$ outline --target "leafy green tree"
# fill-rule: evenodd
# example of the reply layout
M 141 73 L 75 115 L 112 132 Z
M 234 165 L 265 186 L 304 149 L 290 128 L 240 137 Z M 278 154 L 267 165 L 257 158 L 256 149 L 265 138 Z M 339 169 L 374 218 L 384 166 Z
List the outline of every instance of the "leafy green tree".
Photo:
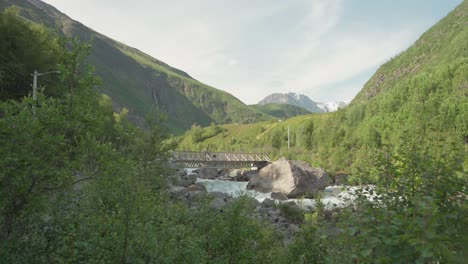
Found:
M 375 172 L 380 176 L 378 193 L 373 202 L 368 201 L 361 193 L 357 206 L 347 209 L 349 215 L 343 218 L 341 248 L 337 249 L 343 260 L 352 258 L 361 262 L 388 263 L 446 262 L 451 263 L 463 263 L 464 254 L 462 233 L 466 228 L 466 224 L 459 219 L 466 218 L 467 208 L 459 194 L 463 193 L 466 185 L 466 173 L 463 177 L 463 169 L 459 160 L 462 151 L 453 145 L 449 148 L 441 138 L 426 141 L 425 137 L 418 133 L 413 134 L 406 132 L 399 146 L 392 150 L 382 152 L 378 168 Z
M 311 150 L 313 146 L 313 140 L 314 124 L 312 120 L 309 120 L 305 125 L 303 131 L 304 144 L 306 149 Z
M 271 145 L 274 149 L 278 150 L 282 147 L 284 140 L 283 141 L 284 137 L 282 132 L 280 129 L 276 129 L 271 136 L 270 140 L 271 144 Z
M 0 100 L 11 99 L 19 99 L 31 92 L 32 74 L 35 70 L 42 72 L 57 70 L 62 54 L 65 52 L 57 37 L 42 26 L 33 24 L 18 16 L 18 12 L 14 8 L 10 8 L 0 13 L 0 46 Z M 39 79 L 40 84 L 47 84 L 46 93 L 50 95 L 58 95 L 63 94 L 60 84 L 59 79 L 56 75 L 44 75 Z

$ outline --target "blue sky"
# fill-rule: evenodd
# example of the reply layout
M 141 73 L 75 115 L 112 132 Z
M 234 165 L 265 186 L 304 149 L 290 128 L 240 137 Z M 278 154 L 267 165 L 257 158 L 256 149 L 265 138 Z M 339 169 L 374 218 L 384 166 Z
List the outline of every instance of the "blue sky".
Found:
M 457 6 L 463 0 L 262 0 L 242 0 L 230 1 L 208 0 L 136 0 L 132 1 L 124 0 L 46 0 L 64 13 L 103 34 L 141 50 L 175 67 L 185 71 L 198 80 L 228 92 L 250 105 L 275 92 L 296 92 L 305 94 L 313 100 L 321 102 L 351 100 L 381 64 L 407 48 L 423 33 Z

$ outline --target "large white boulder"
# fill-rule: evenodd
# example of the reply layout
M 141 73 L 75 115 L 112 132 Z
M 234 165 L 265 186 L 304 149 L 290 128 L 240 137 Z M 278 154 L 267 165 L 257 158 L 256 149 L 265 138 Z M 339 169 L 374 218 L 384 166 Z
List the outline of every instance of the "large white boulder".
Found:
M 330 178 L 324 170 L 320 168 L 312 168 L 307 162 L 281 159 L 261 169 L 259 174 L 255 175 L 251 178 L 247 187 L 249 189 L 254 189 L 260 192 L 280 192 L 290 198 L 294 198 L 302 196 L 314 196 L 318 191 L 323 190 L 330 184 Z

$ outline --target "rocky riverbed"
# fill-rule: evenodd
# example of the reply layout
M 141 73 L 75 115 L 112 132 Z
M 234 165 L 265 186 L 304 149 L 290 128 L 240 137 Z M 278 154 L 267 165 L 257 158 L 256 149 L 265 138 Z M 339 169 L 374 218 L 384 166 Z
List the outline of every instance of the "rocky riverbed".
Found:
M 355 192 L 362 189 L 362 187 L 338 185 L 331 185 L 330 177 L 323 169 L 313 168 L 305 162 L 281 159 L 259 170 L 232 170 L 211 168 L 191 169 L 182 169 L 178 170 L 169 191 L 175 198 L 183 200 L 192 205 L 196 205 L 197 200 L 204 197 L 210 199 L 210 205 L 213 209 L 222 212 L 224 207 L 240 196 L 248 196 L 256 217 L 268 220 L 279 229 L 284 232 L 286 238 L 291 238 L 299 229 L 300 222 L 291 217 L 291 212 L 300 214 L 304 210 L 309 211 L 314 210 L 316 203 L 314 196 L 319 195 L 326 210 L 330 211 L 347 205 L 356 198 Z M 367 186 L 369 199 L 372 199 L 373 186 Z M 345 178 L 340 180 L 345 183 Z

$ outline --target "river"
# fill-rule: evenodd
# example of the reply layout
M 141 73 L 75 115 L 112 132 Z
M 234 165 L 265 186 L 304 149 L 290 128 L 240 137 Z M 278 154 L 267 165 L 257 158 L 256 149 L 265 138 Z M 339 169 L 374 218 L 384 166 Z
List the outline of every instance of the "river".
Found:
M 267 198 L 271 198 L 271 193 L 263 193 L 252 190 L 247 190 L 247 186 L 248 182 L 227 181 L 221 180 L 197 179 L 197 181 L 205 186 L 208 192 L 219 192 L 224 193 L 230 196 L 235 197 L 242 195 L 247 195 L 256 199 L 260 202 L 263 202 Z M 364 187 L 352 186 L 327 186 L 323 192 L 323 196 L 321 201 L 325 206 L 326 209 L 332 209 L 336 207 L 342 207 L 348 204 L 356 198 L 355 192 L 363 188 Z M 315 207 L 316 199 L 289 199 L 281 202 L 288 202 L 292 201 L 296 203 L 301 207 L 305 209 L 311 209 Z M 374 196 L 367 192 L 368 199 L 372 200 Z M 368 189 L 374 189 L 374 186 L 368 185 Z M 276 200 L 274 201 L 278 202 L 280 201 Z

